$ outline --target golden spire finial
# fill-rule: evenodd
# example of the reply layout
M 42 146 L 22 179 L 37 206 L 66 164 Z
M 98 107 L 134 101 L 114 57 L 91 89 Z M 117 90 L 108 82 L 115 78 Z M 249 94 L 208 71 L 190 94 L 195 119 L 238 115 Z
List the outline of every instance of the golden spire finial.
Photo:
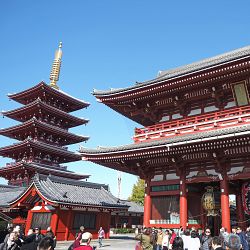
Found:
M 58 50 L 56 50 L 55 55 L 54 61 L 52 67 L 52 69 L 50 75 L 50 86 L 54 88 L 59 89 L 59 88 L 56 83 L 59 79 L 60 70 L 61 66 L 62 52 L 61 47 L 62 49 L 62 42 L 60 42 Z

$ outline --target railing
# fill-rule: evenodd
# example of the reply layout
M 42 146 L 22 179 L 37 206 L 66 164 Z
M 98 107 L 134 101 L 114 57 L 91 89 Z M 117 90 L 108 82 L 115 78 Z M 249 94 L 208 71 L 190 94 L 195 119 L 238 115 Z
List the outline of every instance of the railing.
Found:
M 142 142 L 146 140 L 154 140 L 169 137 L 177 136 L 182 134 L 193 133 L 199 130 L 202 131 L 206 130 L 219 129 L 217 128 L 232 126 L 240 122 L 246 123 L 250 122 L 250 106 L 246 106 L 242 107 L 236 108 L 226 110 L 209 113 L 172 121 L 159 123 L 159 124 L 142 128 L 135 128 L 135 134 L 133 138 L 135 143 Z

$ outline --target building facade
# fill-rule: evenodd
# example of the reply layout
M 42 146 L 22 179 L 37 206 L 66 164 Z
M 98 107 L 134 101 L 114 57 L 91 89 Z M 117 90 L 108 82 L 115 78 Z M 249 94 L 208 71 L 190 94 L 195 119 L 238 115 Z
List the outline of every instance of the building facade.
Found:
M 83 159 L 111 168 L 137 175 L 146 181 L 144 211 L 144 226 L 175 228 L 193 226 L 197 228 L 212 227 L 216 233 L 221 225 L 229 230 L 234 223 L 245 228 L 245 214 L 249 212 L 250 207 L 248 186 L 250 175 L 249 147 L 250 131 L 249 79 L 250 75 L 250 45 L 230 52 L 177 68 L 160 72 L 156 78 L 145 82 L 138 82 L 133 86 L 105 91 L 97 91 L 93 93 L 97 100 L 130 119 L 140 124 L 141 128 L 135 128 L 134 143 L 110 148 L 87 149 L 81 148 L 81 152 Z M 235 195 L 236 202 L 237 220 L 233 222 L 230 218 L 229 195 Z

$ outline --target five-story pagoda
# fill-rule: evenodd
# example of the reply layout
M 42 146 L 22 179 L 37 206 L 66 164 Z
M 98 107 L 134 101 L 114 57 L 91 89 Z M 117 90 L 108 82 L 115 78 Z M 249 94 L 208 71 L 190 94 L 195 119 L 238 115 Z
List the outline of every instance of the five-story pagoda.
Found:
M 0 176 L 8 180 L 10 185 L 26 186 L 30 184 L 32 178 L 36 173 L 46 175 L 50 175 L 68 178 L 78 180 L 88 178 L 89 176 L 74 173 L 61 164 L 82 159 L 79 154 L 68 151 L 66 146 L 72 144 L 82 142 L 88 140 L 88 137 L 74 134 L 68 131 L 70 128 L 88 123 L 88 120 L 76 117 L 69 113 L 73 111 L 88 107 L 89 103 L 83 101 L 72 97 L 58 89 L 57 83 L 59 76 L 62 56 L 61 43 L 56 53 L 50 76 L 50 86 L 42 82 L 33 87 L 18 93 L 10 94 L 9 98 L 25 106 L 16 109 L 2 112 L 3 115 L 22 123 L 8 128 L 1 129 L 0 134 L 20 141 L 11 145 L 0 148 L 0 155 L 14 159 L 14 163 L 9 163 L 0 169 Z

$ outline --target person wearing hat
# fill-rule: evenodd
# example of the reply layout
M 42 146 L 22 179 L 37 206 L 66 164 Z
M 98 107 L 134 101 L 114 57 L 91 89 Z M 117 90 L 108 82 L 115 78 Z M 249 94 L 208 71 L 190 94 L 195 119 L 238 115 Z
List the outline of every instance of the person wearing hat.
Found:
M 240 250 L 242 247 L 241 243 L 240 238 L 238 235 L 234 234 L 231 233 L 231 235 L 230 233 L 226 241 L 226 249 L 229 250 Z
M 82 237 L 81 242 L 79 247 L 73 249 L 76 250 L 93 250 L 93 249 L 90 245 L 90 243 L 92 238 L 92 234 L 88 232 L 86 232 L 82 234 Z

